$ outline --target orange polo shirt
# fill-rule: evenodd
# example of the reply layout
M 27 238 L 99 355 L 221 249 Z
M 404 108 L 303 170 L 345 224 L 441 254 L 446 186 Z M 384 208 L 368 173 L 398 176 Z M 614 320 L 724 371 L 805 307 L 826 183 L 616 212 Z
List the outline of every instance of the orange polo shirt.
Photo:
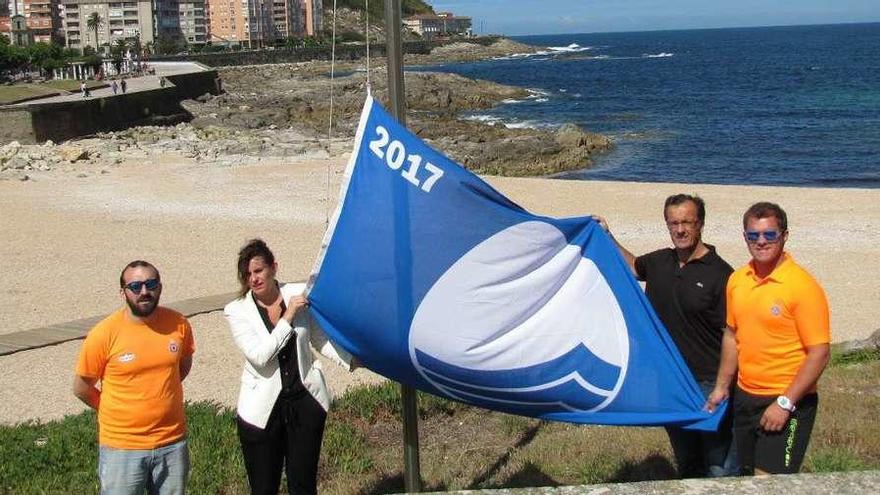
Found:
M 766 396 L 783 394 L 794 378 L 806 358 L 806 347 L 830 343 L 830 319 L 828 303 L 824 291 L 812 276 L 794 261 L 788 253 L 783 253 L 783 261 L 763 280 L 757 276 L 751 263 L 737 270 L 731 276 L 726 287 L 727 313 L 727 325 L 735 332 L 738 355 L 738 384 L 741 389 L 752 394 Z
M 167 308 L 157 307 L 154 321 L 148 324 L 130 321 L 122 308 L 97 324 L 86 337 L 76 366 L 76 374 L 101 380 L 101 391 L 98 409 L 99 443 L 113 448 L 124 449 L 153 449 L 173 443 L 183 438 L 186 432 L 182 385 L 179 370 L 180 360 L 194 353 L 194 342 L 191 327 L 183 315 Z

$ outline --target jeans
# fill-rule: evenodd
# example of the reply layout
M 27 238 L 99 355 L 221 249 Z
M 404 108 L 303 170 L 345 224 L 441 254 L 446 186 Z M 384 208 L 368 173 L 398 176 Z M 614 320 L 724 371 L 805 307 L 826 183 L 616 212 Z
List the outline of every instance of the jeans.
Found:
M 666 428 L 675 457 L 679 476 L 683 478 L 736 476 L 740 474 L 735 444 L 733 440 L 732 417 L 732 404 L 730 404 L 716 432 L 709 432 L 689 430 L 673 427 Z M 698 382 L 704 395 L 708 396 L 714 388 L 714 382 Z
M 181 495 L 185 493 L 190 467 L 189 451 L 187 441 L 185 438 L 178 442 L 159 448 L 148 450 L 137 450 L 119 449 L 103 446 L 99 447 L 98 473 L 101 485 L 101 495 L 142 495 L 145 490 L 151 495 Z

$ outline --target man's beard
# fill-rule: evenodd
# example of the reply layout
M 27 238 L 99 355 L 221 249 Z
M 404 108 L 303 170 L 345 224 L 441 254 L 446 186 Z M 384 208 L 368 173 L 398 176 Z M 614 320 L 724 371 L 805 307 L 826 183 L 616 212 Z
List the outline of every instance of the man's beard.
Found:
M 148 317 L 154 312 L 158 305 L 158 298 L 153 296 L 140 296 L 136 301 L 132 301 L 130 298 L 126 297 L 126 301 L 131 312 L 134 315 L 141 318 Z M 137 301 L 144 301 L 146 300 L 150 300 L 151 304 L 144 309 L 137 305 Z

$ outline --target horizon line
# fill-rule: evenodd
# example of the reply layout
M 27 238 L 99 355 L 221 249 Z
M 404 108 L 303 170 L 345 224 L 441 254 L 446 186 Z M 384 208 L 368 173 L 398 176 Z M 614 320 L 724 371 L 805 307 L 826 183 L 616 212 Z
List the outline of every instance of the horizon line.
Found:
M 715 27 L 677 28 L 646 29 L 613 31 L 596 31 L 557 33 L 517 34 L 512 34 L 500 33 L 496 35 L 504 37 L 557 36 L 569 36 L 599 34 L 622 34 L 665 32 L 682 31 L 695 31 L 749 29 L 780 28 L 803 27 L 835 26 L 850 25 L 861 25 L 880 24 L 880 20 L 875 20 L 871 21 L 861 21 L 826 23 L 796 24 L 780 24 L 762 25 Z M 479 35 L 482 36 L 488 36 L 493 35 L 490 33 Z

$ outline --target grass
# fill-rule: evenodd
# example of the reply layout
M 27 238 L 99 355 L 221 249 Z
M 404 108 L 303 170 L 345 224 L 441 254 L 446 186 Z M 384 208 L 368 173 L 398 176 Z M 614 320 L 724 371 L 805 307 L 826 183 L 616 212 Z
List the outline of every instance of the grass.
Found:
M 31 98 L 55 95 L 63 91 L 72 92 L 76 92 L 80 90 L 80 81 L 72 80 L 53 80 L 44 83 L 34 84 L 18 84 L 7 86 L 0 86 L 0 105 L 4 105 Z M 89 80 L 86 85 L 90 88 L 93 88 L 106 85 L 102 82 Z
M 668 479 L 676 476 L 665 432 L 660 428 L 582 426 L 547 422 L 482 410 L 419 393 L 421 471 L 425 490 L 440 490 L 543 486 Z M 403 491 L 402 450 L 399 386 L 389 383 L 352 390 L 335 402 L 325 430 L 320 469 L 319 492 L 329 494 L 374 494 Z M 863 356 L 858 359 L 835 360 L 820 382 L 820 410 L 802 471 L 815 472 L 880 469 L 880 425 L 874 412 L 880 409 L 880 359 Z M 52 422 L 0 427 L 0 493 L 97 493 L 95 415 L 89 412 Z M 248 489 L 237 438 L 233 412 L 212 403 L 187 404 L 192 462 L 190 493 L 246 494 Z

